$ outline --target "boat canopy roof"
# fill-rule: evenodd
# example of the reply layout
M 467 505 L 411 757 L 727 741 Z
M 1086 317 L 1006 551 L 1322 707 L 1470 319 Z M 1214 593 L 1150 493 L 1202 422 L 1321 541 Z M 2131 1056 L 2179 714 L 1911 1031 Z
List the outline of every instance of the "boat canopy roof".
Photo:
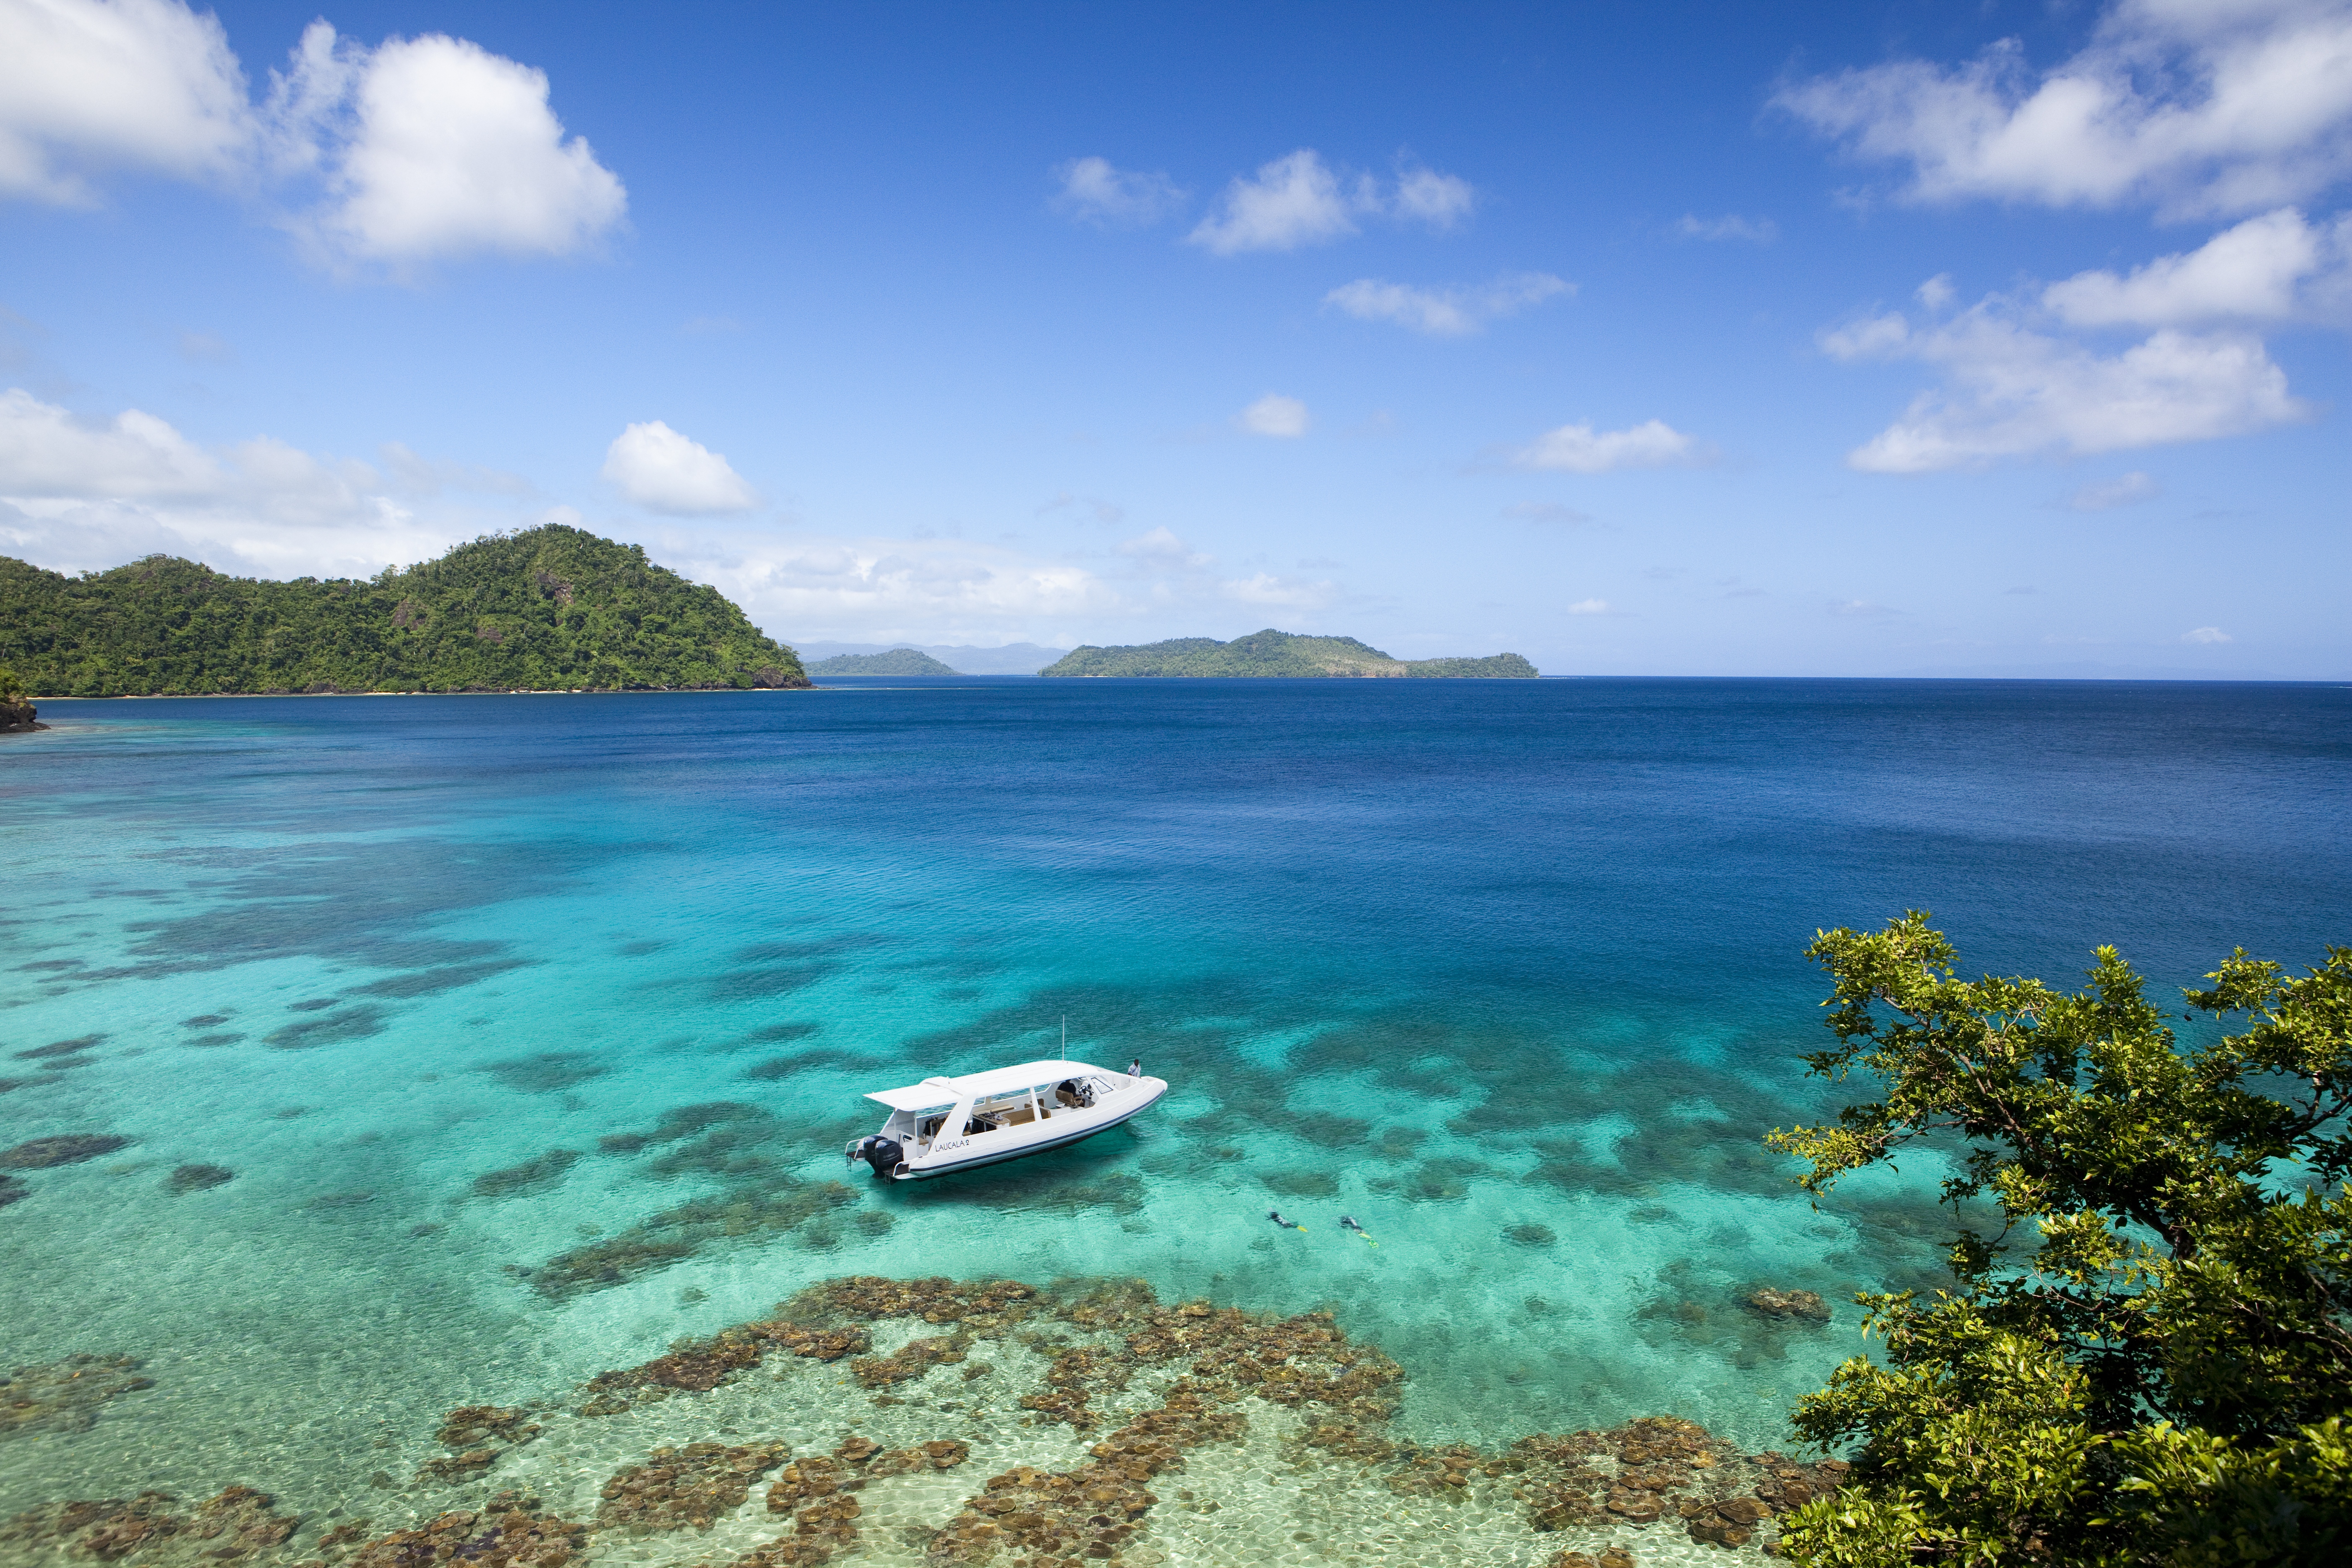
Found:
M 912 1111 L 950 1105 L 968 1095 L 975 1100 L 1013 1091 L 1055 1083 L 1063 1079 L 1101 1073 L 1107 1070 L 1087 1063 L 1065 1059 L 1034 1061 L 955 1078 L 934 1078 L 914 1086 L 870 1092 L 865 1097 L 898 1110 Z

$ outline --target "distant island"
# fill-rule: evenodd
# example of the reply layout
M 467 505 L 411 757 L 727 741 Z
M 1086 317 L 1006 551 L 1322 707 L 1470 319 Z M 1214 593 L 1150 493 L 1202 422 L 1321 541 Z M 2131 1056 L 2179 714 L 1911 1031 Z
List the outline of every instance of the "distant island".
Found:
M 1195 677 L 1537 679 L 1539 671 L 1521 655 L 1508 652 L 1489 657 L 1401 660 L 1350 637 L 1298 636 L 1269 628 L 1226 643 L 1209 638 L 1181 638 L 1129 647 L 1083 646 L 1038 673 L 1047 677 Z
M 1070 652 L 1067 647 L 1051 647 L 1026 642 L 988 647 L 967 645 L 920 645 L 902 641 L 884 644 L 812 641 L 796 645 L 803 660 L 814 673 L 818 662 L 846 655 L 877 655 L 911 648 L 939 661 L 949 673 L 963 675 L 1033 675 Z
M 808 673 L 813 676 L 952 676 L 961 673 L 919 648 L 902 647 L 878 653 L 840 655 L 808 665 Z
M 436 560 L 367 579 L 271 581 L 226 576 L 194 562 L 157 554 L 112 570 L 71 577 L 0 556 L 0 665 L 11 666 L 28 691 L 50 696 L 187 695 L 354 691 L 612 690 L 805 688 L 811 684 L 795 652 L 761 633 L 726 596 L 647 561 L 643 547 L 620 544 L 573 528 L 552 524 L 464 543 Z

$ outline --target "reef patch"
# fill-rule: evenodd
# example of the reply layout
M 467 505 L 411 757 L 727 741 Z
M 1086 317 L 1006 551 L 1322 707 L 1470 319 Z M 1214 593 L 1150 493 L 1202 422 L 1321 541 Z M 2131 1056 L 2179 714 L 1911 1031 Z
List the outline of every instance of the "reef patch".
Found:
M 149 1490 L 134 1498 L 69 1501 L 18 1514 L 0 1532 L 0 1541 L 26 1545 L 63 1545 L 70 1554 L 110 1562 L 137 1554 L 139 1563 L 168 1568 L 228 1563 L 282 1544 L 294 1532 L 298 1520 L 270 1512 L 274 1499 L 251 1488 L 233 1484 L 184 1516 L 169 1511 L 175 1500 L 168 1494 Z
M 124 1137 L 97 1134 L 66 1134 L 30 1140 L 0 1152 L 0 1169 L 45 1169 L 89 1160 L 128 1147 L 132 1141 Z
M 56 1363 L 17 1367 L 0 1380 L 0 1439 L 40 1432 L 77 1432 L 89 1429 L 95 1423 L 99 1406 L 122 1394 L 153 1386 L 153 1380 L 140 1374 L 141 1361 L 126 1355 L 106 1356 L 74 1354 Z

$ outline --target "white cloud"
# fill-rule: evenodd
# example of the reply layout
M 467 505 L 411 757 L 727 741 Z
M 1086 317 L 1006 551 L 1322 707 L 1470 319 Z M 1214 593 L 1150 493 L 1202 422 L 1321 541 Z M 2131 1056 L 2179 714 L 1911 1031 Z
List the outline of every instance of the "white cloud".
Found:
M 1400 174 L 1389 210 L 1397 217 L 1417 221 L 1439 231 L 1447 230 L 1470 215 L 1475 205 L 1475 191 L 1465 180 L 1416 167 Z
M 2054 453 L 2084 455 L 2237 435 L 2301 419 L 2309 410 L 2288 393 L 2285 377 L 2257 338 L 2237 331 L 2190 333 L 2167 328 L 2116 355 L 2031 330 L 2008 301 L 1994 296 L 1947 322 L 1915 328 L 1900 315 L 1883 316 L 1822 335 L 1822 347 L 1835 358 L 1914 358 L 1942 368 L 1950 386 L 1919 395 L 1901 419 L 1847 457 L 1848 466 L 1868 472 L 1913 473 L 1983 464 L 2000 458 Z
M 238 170 L 257 133 L 239 65 L 216 16 L 195 14 L 176 0 L 0 0 L 0 194 L 66 205 L 91 205 L 98 199 L 89 177 L 109 168 L 147 171 L 194 181 L 226 178 Z
M 1226 192 L 1222 211 L 1203 220 L 1188 237 L 1220 257 L 1255 250 L 1286 250 L 1335 239 L 1356 232 L 1349 201 L 1341 192 L 1337 179 L 1315 151 L 1303 149 L 1263 165 L 1255 178 L 1235 178 Z
M 1269 392 L 1250 405 L 1234 417 L 1236 427 L 1249 434 L 1281 438 L 1303 437 L 1310 422 L 1307 405 L 1297 399 Z
M 75 204 L 95 200 L 90 176 L 110 166 L 271 191 L 292 204 L 284 222 L 330 261 L 405 264 L 482 252 L 557 256 L 580 250 L 620 223 L 627 201 L 620 181 L 551 112 L 545 73 L 446 35 L 391 39 L 373 50 L 339 37 L 326 21 L 312 22 L 258 108 L 218 20 L 174 0 L 0 0 L 0 195 Z
M 1957 289 L 1949 273 L 1943 273 L 1927 279 L 1915 291 L 1915 296 L 1922 305 L 1931 312 L 1939 312 L 1946 309 L 1957 295 Z
M 1055 205 L 1076 218 L 1105 225 L 1147 226 L 1180 209 L 1189 195 L 1164 174 L 1119 170 L 1101 156 L 1087 156 L 1066 163 L 1054 171 L 1061 185 Z
M 1550 274 L 1528 273 L 1505 277 L 1478 288 L 1430 289 L 1365 278 L 1331 290 L 1325 301 L 1360 320 L 1390 321 L 1433 336 L 1464 336 L 1480 331 L 1487 322 L 1507 317 L 1546 300 L 1574 291 L 1574 286 Z
M 1120 553 L 1135 558 L 1150 567 L 1160 569 L 1204 569 L 1213 564 L 1213 557 L 1197 552 L 1165 526 L 1159 526 L 1139 536 L 1124 542 L 1118 547 Z
M 1779 232 L 1778 224 L 1770 217 L 1748 218 L 1733 213 L 1711 219 L 1700 219 L 1696 215 L 1686 214 L 1674 225 L 1674 231 L 1682 237 L 1710 241 L 1740 240 L 1767 245 L 1777 239 Z
M 134 409 L 126 411 L 107 425 L 95 426 L 74 418 L 64 407 L 42 402 L 20 388 L 0 394 L 0 494 L 19 497 L 137 500 L 208 498 L 222 489 L 226 475 L 216 458 L 189 442 L 165 421 Z
M 1512 456 L 1516 467 L 1596 474 L 1624 468 L 1651 468 L 1699 462 L 1703 454 L 1694 438 L 1655 419 L 1620 431 L 1597 431 L 1591 423 L 1564 426 L 1547 433 Z
M 1909 164 L 1908 198 L 1927 203 L 1981 197 L 2064 206 L 2108 207 L 2147 201 L 2169 216 L 2251 212 L 2317 194 L 2352 169 L 2352 10 L 2337 0 L 2122 0 L 2106 14 L 2088 47 L 2039 75 L 2028 67 L 2019 40 L 2003 40 L 1969 63 L 1948 68 L 1924 60 L 1903 60 L 1793 83 L 1776 95 L 1775 104 L 1865 158 Z
M 336 85 L 349 84 L 349 116 L 315 121 L 328 128 L 331 204 L 312 221 L 312 231 L 337 251 L 357 258 L 401 262 L 480 253 L 566 255 L 581 249 L 619 223 L 627 202 L 621 181 L 597 161 L 584 137 L 569 138 L 550 106 L 547 75 L 466 41 L 438 35 L 388 41 L 376 50 L 335 49 L 331 27 L 314 22 L 297 58 L 297 77 L 329 70 L 318 61 L 331 58 Z
M 1465 218 L 1475 205 L 1475 191 L 1464 180 L 1422 168 L 1406 169 L 1387 190 L 1371 175 L 1360 174 L 1345 184 L 1313 149 L 1302 149 L 1262 165 L 1254 177 L 1235 177 L 1225 191 L 1220 209 L 1203 219 L 1187 237 L 1219 257 L 1264 250 L 1284 251 L 1338 239 L 1357 233 L 1357 217 L 1373 215 L 1444 231 Z
M 2234 639 L 2230 634 L 2216 626 L 2200 626 L 2183 634 L 2179 640 L 2184 644 L 2198 645 L 2217 645 L 2231 643 Z
M 2097 512 L 2147 501 L 2161 494 L 2161 487 L 2145 472 L 2135 470 L 2108 481 L 2084 486 L 2071 494 L 2066 503 L 2071 510 L 2082 512 Z
M 1576 602 L 1569 606 L 1568 613 L 1576 616 L 1607 616 L 1612 610 L 1608 601 L 1595 597 Z
M 2332 268 L 2339 288 L 2352 258 L 2352 216 L 2316 228 L 2294 208 L 2284 208 L 2250 219 L 2221 233 L 2195 251 L 2158 258 L 2121 277 L 2110 270 L 2088 270 L 2042 289 L 2042 305 L 2060 319 L 2076 326 L 2164 326 L 2218 321 L 2280 321 L 2299 313 L 2299 286 Z
M 157 551 L 200 559 L 220 569 L 278 576 L 368 574 L 383 566 L 424 558 L 507 518 L 487 518 L 470 507 L 443 503 L 430 519 L 417 516 L 405 483 L 357 460 L 315 457 L 265 435 L 210 448 L 192 441 L 162 418 L 133 409 L 103 422 L 83 420 L 18 388 L 0 394 L 0 551 L 60 571 L 103 569 Z
M 1550 523 L 1575 526 L 1591 522 L 1595 520 L 1589 514 L 1561 504 L 1550 502 L 1517 502 L 1503 507 L 1501 515 L 1533 522 Z
M 1323 608 L 1338 596 L 1338 585 L 1327 580 L 1304 580 L 1261 573 L 1247 578 L 1224 581 L 1218 585 L 1221 596 L 1232 602 L 1259 606 L 1308 610 Z
M 630 425 L 612 442 L 599 477 L 616 485 L 627 499 L 657 512 L 678 516 L 709 515 L 746 510 L 759 504 L 760 497 L 731 468 L 726 458 L 657 421 Z

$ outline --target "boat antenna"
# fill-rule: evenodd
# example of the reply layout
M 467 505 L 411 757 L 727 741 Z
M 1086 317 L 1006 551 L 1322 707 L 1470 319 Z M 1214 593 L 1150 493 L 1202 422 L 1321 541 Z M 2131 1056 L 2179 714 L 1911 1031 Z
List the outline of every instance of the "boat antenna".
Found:
M 1068 1058 L 1066 1053 L 1066 1014 L 1061 1016 L 1061 1035 L 1060 1059 L 1066 1062 Z

